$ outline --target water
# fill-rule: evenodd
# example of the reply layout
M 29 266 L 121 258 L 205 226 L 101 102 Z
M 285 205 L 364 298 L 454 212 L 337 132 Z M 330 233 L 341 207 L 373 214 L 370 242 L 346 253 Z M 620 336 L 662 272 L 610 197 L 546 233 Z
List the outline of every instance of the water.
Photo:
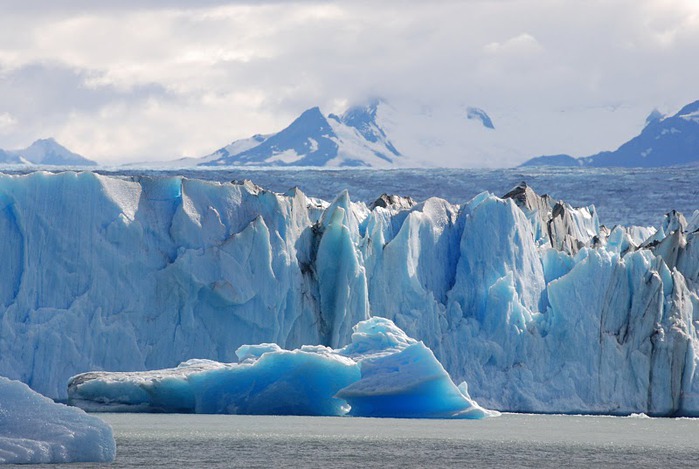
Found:
M 434 169 L 372 170 L 324 170 L 268 169 L 189 170 L 151 173 L 166 175 L 183 175 L 187 177 L 223 181 L 249 179 L 265 188 L 278 192 L 284 192 L 295 185 L 309 195 L 330 201 L 346 188 L 349 192 L 352 200 L 371 202 L 383 193 L 410 196 L 419 201 L 432 197 L 441 197 L 453 203 L 463 203 L 485 190 L 501 196 L 524 180 L 539 194 L 547 193 L 574 206 L 595 205 L 598 210 L 600 221 L 610 227 L 617 224 L 630 225 L 657 226 L 666 212 L 675 209 L 688 216 L 699 208 L 699 166 L 693 167 L 650 168 L 521 168 L 493 170 Z M 119 173 L 133 175 L 144 174 L 139 169 L 127 172 L 120 169 Z
M 98 414 L 113 426 L 118 446 L 117 461 L 109 467 L 168 467 L 244 468 L 281 467 L 327 468 L 342 467 L 508 467 L 699 467 L 699 419 L 665 419 L 580 416 L 507 414 L 500 417 L 477 421 L 371 419 L 332 417 L 289 417 L 267 416 L 146 414 Z
M 219 182 L 248 179 L 267 189 L 282 193 L 295 186 L 311 196 L 331 200 L 346 188 L 352 200 L 371 202 L 383 193 L 410 196 L 419 201 L 433 196 L 443 198 L 453 203 L 464 203 L 482 191 L 488 191 L 501 196 L 523 180 L 540 194 L 547 193 L 574 206 L 585 206 L 593 204 L 597 207 L 601 223 L 611 227 L 617 224 L 630 225 L 657 226 L 666 212 L 675 209 L 689 216 L 699 207 L 699 166 L 691 167 L 656 168 L 521 168 L 494 170 L 445 169 L 399 169 L 393 170 L 347 169 L 340 170 L 318 169 L 229 168 L 165 170 L 112 168 L 95 170 L 100 173 L 123 175 L 134 177 L 149 176 L 182 176 Z M 19 174 L 30 172 L 29 168 L 3 168 L 2 173 Z

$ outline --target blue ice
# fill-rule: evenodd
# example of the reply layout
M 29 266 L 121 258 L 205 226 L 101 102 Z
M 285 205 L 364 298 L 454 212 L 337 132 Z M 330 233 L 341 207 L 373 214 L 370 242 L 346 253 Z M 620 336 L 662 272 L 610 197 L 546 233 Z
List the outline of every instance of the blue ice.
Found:
M 96 417 L 88 415 L 82 410 L 56 403 L 30 389 L 26 384 L 0 377 L 0 464 L 31 464 L 85 462 L 109 462 L 115 460 L 116 448 L 111 426 Z
M 344 415 L 376 417 L 441 418 L 484 418 L 498 413 L 483 409 L 462 390 L 465 386 L 457 387 L 429 348 L 408 336 L 389 319 L 374 317 L 357 324 L 353 329 L 351 343 L 340 349 L 318 346 L 303 346 L 295 350 L 284 350 L 274 344 L 244 345 L 238 349 L 239 362 L 227 364 L 208 360 L 190 360 L 175 368 L 145 372 L 121 373 L 96 372 L 77 375 L 69 382 L 69 395 L 71 403 L 92 411 L 185 412 L 224 414 L 260 414 L 337 416 Z

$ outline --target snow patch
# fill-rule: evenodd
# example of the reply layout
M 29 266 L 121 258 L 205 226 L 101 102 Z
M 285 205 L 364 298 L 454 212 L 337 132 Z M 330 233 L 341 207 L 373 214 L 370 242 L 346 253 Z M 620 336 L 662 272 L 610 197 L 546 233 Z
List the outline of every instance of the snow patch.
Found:
M 292 164 L 298 161 L 303 158 L 304 154 L 298 154 L 294 149 L 289 149 L 276 154 L 267 159 L 267 162 L 272 163 L 279 162 L 287 164 Z

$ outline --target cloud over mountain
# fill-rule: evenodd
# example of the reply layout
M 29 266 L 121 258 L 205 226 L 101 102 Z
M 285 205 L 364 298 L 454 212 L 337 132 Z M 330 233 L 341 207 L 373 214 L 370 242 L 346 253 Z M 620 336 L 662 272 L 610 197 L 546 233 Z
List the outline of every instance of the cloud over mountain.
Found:
M 177 0 L 147 3 L 61 1 L 37 8 L 37 2 L 17 3 L 3 10 L 0 27 L 0 111 L 0 127 L 0 148 L 24 147 L 37 135 L 53 135 L 77 151 L 105 161 L 165 160 L 180 156 L 206 154 L 210 143 L 277 131 L 306 109 L 316 105 L 328 112 L 341 112 L 349 104 L 376 94 L 394 100 L 412 98 L 434 106 L 460 100 L 521 119 L 535 119 L 541 127 L 554 120 L 563 120 L 564 132 L 581 135 L 566 148 L 553 142 L 549 151 L 588 154 L 625 141 L 635 128 L 623 123 L 611 127 L 602 113 L 580 130 L 575 116 L 593 109 L 625 108 L 640 121 L 656 106 L 664 113 L 690 101 L 699 73 L 699 11 L 696 2 L 658 0 L 552 4 L 541 0 L 480 1 L 410 2 L 224 2 L 211 0 L 195 5 Z M 467 165 L 479 163 L 462 155 L 445 156 Z M 510 165 L 522 162 L 511 156 L 503 161 Z

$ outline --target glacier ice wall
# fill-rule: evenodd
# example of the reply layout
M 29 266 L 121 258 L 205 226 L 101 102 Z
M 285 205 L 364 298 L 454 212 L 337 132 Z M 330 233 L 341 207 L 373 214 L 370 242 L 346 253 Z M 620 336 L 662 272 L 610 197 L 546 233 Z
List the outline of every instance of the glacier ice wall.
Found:
M 232 362 L 241 344 L 273 342 L 287 349 L 315 343 L 338 348 L 348 343 L 352 325 L 373 315 L 386 316 L 412 337 L 424 341 L 455 380 L 469 382 L 472 397 L 488 408 L 519 411 L 620 413 L 643 412 L 660 415 L 699 415 L 698 339 L 699 220 L 671 212 L 658 228 L 601 226 L 593 207 L 575 209 L 521 185 L 501 199 L 485 192 L 460 206 L 435 197 L 420 203 L 388 196 L 370 206 L 353 202 L 345 191 L 330 203 L 308 197 L 296 189 L 277 195 L 249 183 L 218 183 L 174 177 L 114 177 L 71 172 L 0 177 L 0 311 L 0 374 L 28 383 L 33 388 L 52 397 L 65 397 L 68 377 L 91 370 L 133 371 L 172 367 L 193 357 Z

